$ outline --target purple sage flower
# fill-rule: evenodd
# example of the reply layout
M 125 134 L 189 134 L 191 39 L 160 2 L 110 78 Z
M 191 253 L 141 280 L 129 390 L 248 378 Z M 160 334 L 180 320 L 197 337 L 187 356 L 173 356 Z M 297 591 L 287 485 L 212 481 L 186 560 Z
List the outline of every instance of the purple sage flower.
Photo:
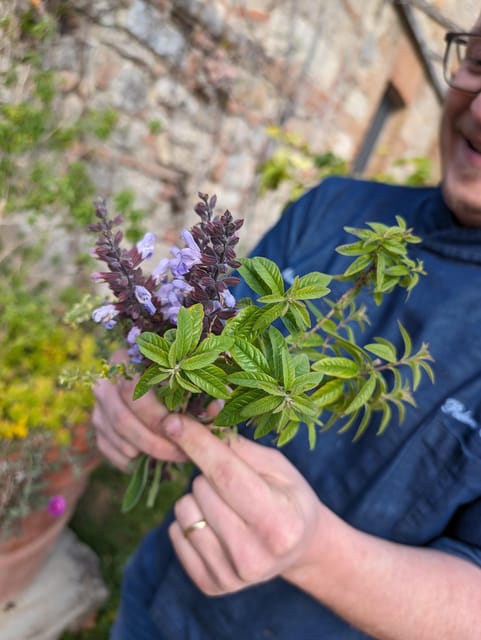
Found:
M 136 247 L 140 254 L 143 260 L 151 258 L 153 254 L 156 238 L 155 234 L 151 232 L 147 232 L 141 240 L 137 242 Z
M 156 308 L 152 301 L 152 294 L 144 286 L 140 285 L 135 285 L 135 295 L 138 301 L 139 302 L 144 305 L 148 312 L 153 316 L 156 312 Z
M 57 517 L 61 516 L 65 511 L 67 506 L 67 502 L 66 498 L 62 495 L 57 495 L 50 498 L 48 505 L 48 511 L 52 516 Z
M 106 304 L 93 310 L 91 316 L 93 321 L 98 323 L 102 323 L 103 326 L 108 329 L 112 329 L 116 325 L 116 321 L 114 319 L 119 313 L 113 304 Z
M 137 336 L 140 335 L 141 331 L 139 327 L 135 326 L 133 326 L 129 331 L 127 336 L 126 339 L 128 344 L 131 345 L 135 345 Z

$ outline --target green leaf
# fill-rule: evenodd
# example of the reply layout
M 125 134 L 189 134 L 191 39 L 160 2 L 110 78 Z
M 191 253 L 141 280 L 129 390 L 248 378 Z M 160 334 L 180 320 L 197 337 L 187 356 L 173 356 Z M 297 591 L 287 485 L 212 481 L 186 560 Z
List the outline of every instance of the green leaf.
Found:
M 296 331 L 303 331 L 311 325 L 311 318 L 307 309 L 303 303 L 298 302 L 294 302 L 289 305 L 288 311 L 285 316 L 284 320 L 291 320 L 295 327 Z
M 276 303 L 278 304 L 268 305 L 259 309 L 255 322 L 253 327 L 254 331 L 259 332 L 265 329 L 281 316 L 284 312 L 286 305 L 285 303 Z
M 319 299 L 330 293 L 330 289 L 326 286 L 332 281 L 332 276 L 318 272 L 313 272 L 306 275 L 299 277 L 291 288 L 287 293 L 288 296 L 295 300 Z
M 169 378 L 170 372 L 159 369 L 158 365 L 154 364 L 144 371 L 137 383 L 133 393 L 133 399 L 136 400 L 138 399 L 148 392 L 151 387 Z
M 336 248 L 336 252 L 342 255 L 347 256 L 355 256 L 365 254 L 371 251 L 371 248 L 366 248 L 363 242 L 358 241 L 353 243 L 340 245 Z
M 397 361 L 397 357 L 394 345 L 381 344 L 377 343 L 371 343 L 364 346 L 365 350 L 370 352 L 384 360 L 390 363 L 394 363 Z
M 141 353 L 147 358 L 153 362 L 165 367 L 169 367 L 168 355 L 169 348 L 169 344 L 163 337 L 151 332 L 143 332 L 137 337 L 136 342 Z
M 160 486 L 161 480 L 162 470 L 164 463 L 159 460 L 155 461 L 154 473 L 148 493 L 147 500 L 146 504 L 148 508 L 152 508 L 155 504 L 158 493 Z
M 295 381 L 291 389 L 292 394 L 295 395 L 306 392 L 314 387 L 316 387 L 320 384 L 324 377 L 324 373 L 320 372 L 310 372 L 296 377 Z
M 213 424 L 217 426 L 229 426 L 237 424 L 241 421 L 240 416 L 242 409 L 246 406 L 265 395 L 263 391 L 259 389 L 253 389 L 246 391 L 242 389 L 237 389 L 234 392 L 226 402 L 224 406 L 214 420 Z
M 355 435 L 352 442 L 357 442 L 364 433 L 369 425 L 370 420 L 372 413 L 372 411 L 369 405 L 364 406 L 364 414 L 362 419 L 358 427 Z
M 224 382 L 225 378 L 225 374 L 223 370 L 213 365 L 207 365 L 200 374 L 196 371 L 186 371 L 185 376 L 193 383 L 213 398 L 222 399 L 226 399 L 230 397 L 231 393 Z
M 177 322 L 177 328 L 175 344 L 175 357 L 178 364 L 184 357 L 194 349 L 198 342 L 202 333 L 204 312 L 201 304 L 197 304 L 187 308 L 181 306 L 179 310 Z
M 291 421 L 287 425 L 281 432 L 277 441 L 277 446 L 282 447 L 293 439 L 297 434 L 300 426 L 299 422 Z
M 317 436 L 317 432 L 313 423 L 307 423 L 308 434 L 309 448 L 312 452 L 315 449 Z
M 265 414 L 259 419 L 254 432 L 254 439 L 258 439 L 266 435 L 272 431 L 276 429 L 278 422 L 278 416 L 275 414 Z
M 181 367 L 182 371 L 191 371 L 200 369 L 214 362 L 218 359 L 219 355 L 218 351 L 206 351 L 201 353 L 196 352 L 195 354 L 187 358 L 182 362 Z
M 302 414 L 302 418 L 308 416 L 312 419 L 316 419 L 318 416 L 318 409 L 317 404 L 313 402 L 308 398 L 299 395 L 294 397 L 292 403 L 292 407 L 296 413 L 298 412 Z
M 191 393 L 196 394 L 200 393 L 200 388 L 189 380 L 186 375 L 182 375 L 180 371 L 175 374 L 174 379 L 176 384 L 180 386 L 183 389 Z
M 279 386 L 276 380 L 271 376 L 262 372 L 238 372 L 227 376 L 227 382 L 231 385 L 237 385 L 242 387 L 258 389 L 262 389 L 268 393 L 275 395 L 284 395 L 284 391 Z
M 136 459 L 134 463 L 134 470 L 124 496 L 121 509 L 123 513 L 126 513 L 133 509 L 140 499 L 148 481 L 149 463 L 150 459 L 147 454 L 140 454 Z
M 409 334 L 405 328 L 403 326 L 400 321 L 398 321 L 398 325 L 403 339 L 404 345 L 404 350 L 403 359 L 404 359 L 410 356 L 412 349 L 412 342 Z
M 316 401 L 316 405 L 319 407 L 327 406 L 337 401 L 344 393 L 344 381 L 337 379 L 328 381 L 317 390 L 311 394 L 310 399 Z
M 261 295 L 275 294 L 284 295 L 284 284 L 281 272 L 275 263 L 263 257 L 256 256 L 252 258 L 246 258 L 241 261 L 241 266 L 238 270 L 241 275 L 251 289 Z
M 359 375 L 360 369 L 359 365 L 355 362 L 347 358 L 341 357 L 325 357 L 312 364 L 312 369 L 334 377 L 347 379 L 355 377 Z
M 383 415 L 380 424 L 378 428 L 377 435 L 382 435 L 387 427 L 390 421 L 392 416 L 392 412 L 390 406 L 387 402 L 383 402 Z
M 359 257 L 355 260 L 351 264 L 345 271 L 343 275 L 347 277 L 357 274 L 365 269 L 371 264 L 372 260 L 372 256 L 368 254 L 369 255 L 363 255 Z
M 383 285 L 385 273 L 386 261 L 384 256 L 380 251 L 377 256 L 376 265 L 376 289 L 381 290 Z
M 345 409 L 344 412 L 346 415 L 354 412 L 358 410 L 366 404 L 374 393 L 376 386 L 376 375 L 371 375 L 363 385 L 362 385 L 357 394 L 354 398 Z
M 224 333 L 220 335 L 209 334 L 204 340 L 202 340 L 195 351 L 196 355 L 207 352 L 212 351 L 216 351 L 220 354 L 224 352 L 229 350 L 232 345 L 234 341 L 233 336 L 229 335 L 224 335 Z
M 283 397 L 265 395 L 257 400 L 253 401 L 242 409 L 241 414 L 242 418 L 249 418 L 259 416 L 265 413 L 270 413 L 274 411 L 283 403 Z
M 243 371 L 263 371 L 269 374 L 269 366 L 263 353 L 259 349 L 243 338 L 238 338 L 232 346 L 230 350 L 231 356 Z

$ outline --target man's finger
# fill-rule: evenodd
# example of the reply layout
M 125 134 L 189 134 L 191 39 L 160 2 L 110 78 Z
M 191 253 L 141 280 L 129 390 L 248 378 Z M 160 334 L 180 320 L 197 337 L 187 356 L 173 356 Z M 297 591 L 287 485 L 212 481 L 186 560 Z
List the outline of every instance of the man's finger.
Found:
M 182 449 L 189 458 L 196 464 L 219 494 L 232 509 L 245 521 L 249 523 L 256 523 L 261 518 L 266 517 L 265 508 L 271 501 L 271 489 L 258 473 L 229 446 L 227 442 L 221 440 L 198 422 L 182 414 L 170 414 L 163 423 L 166 436 Z

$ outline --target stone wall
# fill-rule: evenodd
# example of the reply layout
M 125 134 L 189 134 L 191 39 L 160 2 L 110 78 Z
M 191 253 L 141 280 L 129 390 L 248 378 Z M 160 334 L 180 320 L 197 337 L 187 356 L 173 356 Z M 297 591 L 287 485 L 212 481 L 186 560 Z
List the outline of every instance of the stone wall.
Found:
M 44 64 L 60 73 L 62 92 L 58 116 L 65 121 L 73 121 L 87 108 L 114 107 L 119 113 L 118 125 L 108 142 L 77 151 L 90 159 L 91 172 L 100 194 L 107 196 L 129 186 L 135 191 L 138 205 L 147 210 L 159 237 L 170 244 L 180 228 L 194 221 L 191 209 L 199 190 L 218 194 L 220 206 L 246 218 L 245 250 L 276 220 L 286 196 L 286 188 L 259 197 L 257 169 L 278 145 L 265 130 L 273 124 L 300 135 L 316 153 L 330 150 L 351 162 L 356 155 L 387 86 L 393 85 L 402 103 L 383 127 L 367 172 L 385 171 L 394 158 L 428 155 L 436 162 L 436 140 L 441 101 L 431 75 L 439 75 L 444 29 L 449 22 L 467 29 L 479 13 L 477 3 L 466 0 L 409 3 L 430 58 L 431 76 L 401 7 L 387 0 L 295 0 L 72 0 L 63 28 L 49 48 Z

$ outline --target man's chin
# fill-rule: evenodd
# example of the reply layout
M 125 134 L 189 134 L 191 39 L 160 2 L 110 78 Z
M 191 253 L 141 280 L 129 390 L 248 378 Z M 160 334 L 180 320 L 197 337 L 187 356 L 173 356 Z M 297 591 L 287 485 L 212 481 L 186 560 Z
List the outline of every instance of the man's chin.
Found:
M 443 198 L 461 225 L 471 227 L 481 227 L 481 180 L 473 181 L 454 182 L 447 179 L 442 185 Z

